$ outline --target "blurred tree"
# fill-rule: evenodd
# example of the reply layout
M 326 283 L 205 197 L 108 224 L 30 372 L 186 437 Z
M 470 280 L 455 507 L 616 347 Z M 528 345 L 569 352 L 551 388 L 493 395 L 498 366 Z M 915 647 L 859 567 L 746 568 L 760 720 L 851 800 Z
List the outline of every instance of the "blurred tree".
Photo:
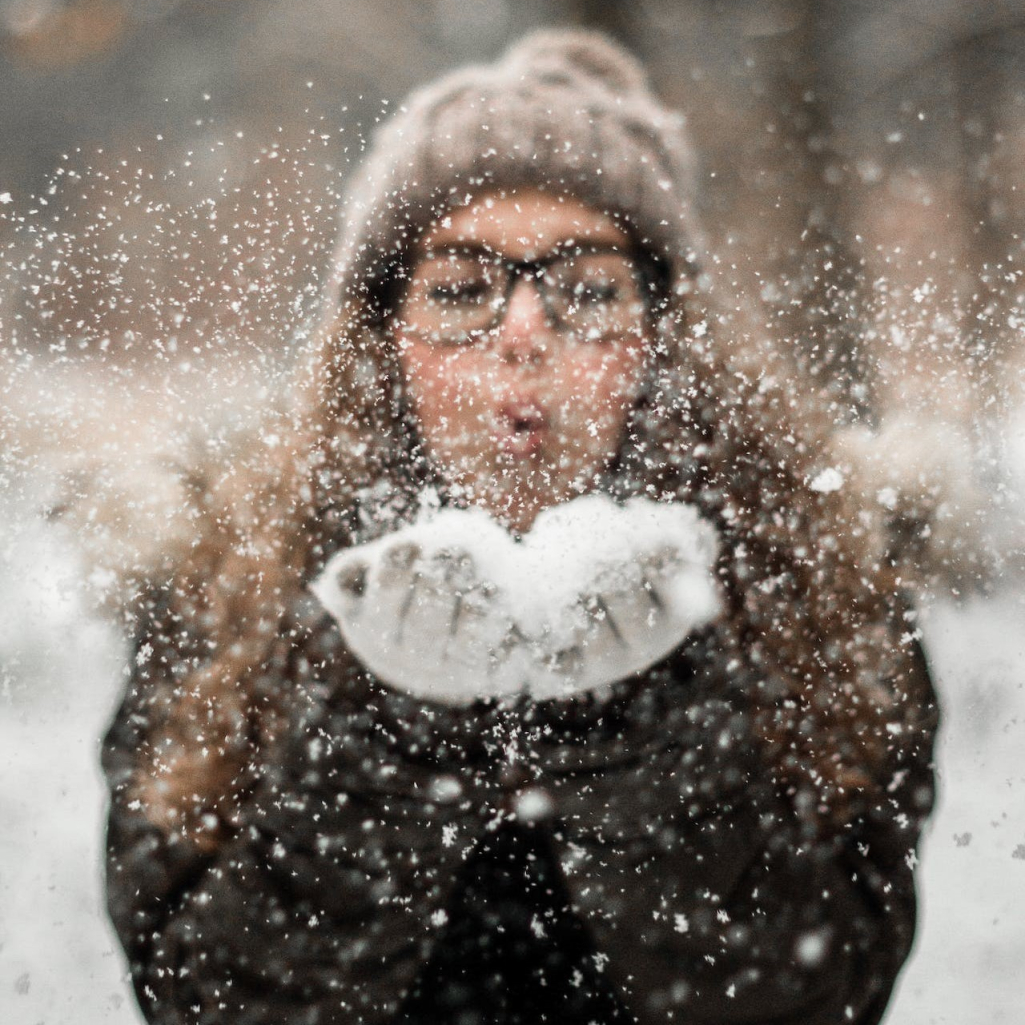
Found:
M 605 32 L 633 50 L 639 51 L 639 24 L 644 18 L 643 4 L 628 4 L 610 0 L 568 0 L 567 5 L 572 20 L 577 24 Z
M 834 146 L 832 83 L 822 64 L 833 26 L 830 5 L 810 0 L 793 0 L 777 6 L 771 23 L 760 10 L 758 60 L 765 85 L 764 114 L 774 126 L 768 159 L 775 169 L 779 213 L 764 244 L 769 259 L 763 296 L 785 344 L 789 345 L 801 370 L 829 393 L 839 422 L 865 417 L 871 409 L 870 365 L 862 345 L 865 311 L 860 301 L 856 260 L 848 244 L 842 216 L 842 195 L 851 173 Z
M 957 40 L 946 55 L 956 76 L 962 164 L 961 194 L 968 228 L 967 249 L 973 272 L 973 288 L 965 300 L 964 343 L 972 375 L 985 394 L 994 394 L 1006 383 L 1000 371 L 1019 332 L 1013 328 L 1015 310 L 1022 311 L 1016 283 L 1021 273 L 1021 243 L 1015 225 L 1020 229 L 1023 217 L 1012 208 L 1021 204 L 1021 197 L 1012 194 L 1006 177 L 1007 165 L 1000 158 L 1007 136 L 1010 93 L 1007 70 L 1008 50 L 1002 45 L 1009 26 L 1003 23 L 999 28 L 970 33 Z M 1021 50 L 1010 49 L 1011 58 L 1020 58 Z

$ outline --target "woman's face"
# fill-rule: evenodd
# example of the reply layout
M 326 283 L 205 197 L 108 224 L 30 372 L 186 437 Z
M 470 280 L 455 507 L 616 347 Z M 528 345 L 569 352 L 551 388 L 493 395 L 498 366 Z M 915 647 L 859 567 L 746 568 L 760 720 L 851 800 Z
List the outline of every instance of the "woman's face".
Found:
M 651 342 L 650 317 L 628 237 L 609 216 L 575 200 L 524 190 L 484 195 L 435 223 L 420 241 L 392 326 L 401 366 L 427 453 L 449 485 L 517 532 L 528 530 L 539 510 L 591 490 L 616 455 L 630 413 L 640 394 Z

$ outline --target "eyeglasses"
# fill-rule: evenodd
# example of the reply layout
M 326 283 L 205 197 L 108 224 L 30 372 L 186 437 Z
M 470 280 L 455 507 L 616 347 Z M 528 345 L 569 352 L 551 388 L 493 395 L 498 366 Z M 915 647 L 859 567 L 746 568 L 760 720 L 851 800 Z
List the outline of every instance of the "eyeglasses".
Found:
M 612 245 L 580 246 L 575 244 L 537 260 L 512 260 L 483 246 L 457 247 L 427 253 L 413 266 L 396 309 L 398 325 L 408 333 L 442 347 L 467 345 L 497 328 L 504 317 L 516 282 L 522 277 L 534 284 L 551 327 L 585 341 L 599 341 L 642 331 L 651 312 L 646 299 L 652 288 L 636 256 Z

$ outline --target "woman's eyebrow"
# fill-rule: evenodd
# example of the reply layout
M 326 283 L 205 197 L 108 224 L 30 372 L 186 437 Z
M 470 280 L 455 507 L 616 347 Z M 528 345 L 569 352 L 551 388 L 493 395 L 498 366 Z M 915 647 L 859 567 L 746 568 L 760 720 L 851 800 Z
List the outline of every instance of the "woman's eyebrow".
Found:
M 530 262 L 537 261 L 542 262 L 575 250 L 588 253 L 619 253 L 630 256 L 633 250 L 629 239 L 610 237 L 598 238 L 571 236 L 558 241 L 548 247 Z M 500 249 L 491 246 L 481 241 L 465 242 L 454 238 L 423 249 L 417 254 L 416 259 L 428 259 L 451 254 L 506 259 L 512 259 L 516 262 L 520 262 L 518 258 L 510 257 Z
M 615 239 L 610 236 L 606 238 L 574 237 L 568 238 L 558 242 L 549 248 L 548 255 L 560 255 L 566 252 L 575 250 L 588 253 L 619 253 L 629 255 L 633 248 L 629 239 Z
M 420 259 L 453 253 L 469 255 L 479 255 L 494 256 L 501 255 L 499 251 L 482 242 L 469 242 L 453 239 L 426 247 L 417 254 Z

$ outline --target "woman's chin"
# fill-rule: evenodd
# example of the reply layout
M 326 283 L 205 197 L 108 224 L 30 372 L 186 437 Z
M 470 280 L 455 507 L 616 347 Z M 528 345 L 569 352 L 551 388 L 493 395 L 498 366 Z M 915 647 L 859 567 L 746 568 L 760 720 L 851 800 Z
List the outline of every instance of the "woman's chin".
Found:
M 442 473 L 453 495 L 463 502 L 483 509 L 511 533 L 522 534 L 530 530 L 536 518 L 543 510 L 595 491 L 604 475 L 600 470 L 570 472 L 563 460 L 552 456 L 542 448 L 532 457 L 514 458 L 504 452 L 494 452 L 486 464 L 463 468 L 462 473 Z
M 498 522 L 512 533 L 519 535 L 529 532 L 540 513 L 549 508 L 569 501 L 595 489 L 579 487 L 551 487 L 536 488 L 522 482 L 506 491 L 479 496 L 473 503 L 483 508 Z
M 489 503 L 484 506 L 493 518 L 512 534 L 521 535 L 529 532 L 539 513 L 552 502 L 537 500 L 525 500 L 518 496 L 514 496 L 498 502 Z

